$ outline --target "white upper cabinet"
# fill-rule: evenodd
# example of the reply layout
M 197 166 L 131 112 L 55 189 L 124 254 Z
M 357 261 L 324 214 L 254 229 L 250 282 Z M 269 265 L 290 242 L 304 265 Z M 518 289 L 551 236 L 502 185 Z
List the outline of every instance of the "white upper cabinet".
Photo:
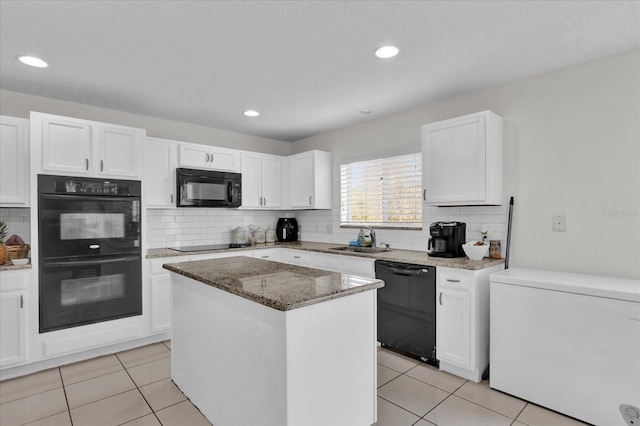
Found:
M 144 201 L 147 207 L 156 208 L 168 208 L 175 207 L 175 199 L 176 185 L 175 170 L 177 166 L 178 148 L 179 143 L 175 141 L 152 138 L 147 138 L 144 145 L 144 169 L 143 173 L 144 197 Z
M 501 117 L 490 111 L 482 112 L 433 123 L 422 126 L 423 188 L 423 201 L 428 205 L 444 206 L 461 205 L 501 205 L 503 200 L 502 188 L 503 152 L 503 122 Z
M 255 153 L 253 152 L 243 152 L 241 155 L 242 191 L 242 207 L 251 208 L 261 208 L 272 209 L 281 207 L 281 202 L 282 182 L 281 175 L 283 158 L 279 156 Z
M 28 120 L 24 119 L 6 116 L 0 116 L 0 206 L 12 207 L 10 206 L 25 207 L 29 205 L 29 155 Z
M 288 157 L 289 169 L 290 201 L 291 208 L 298 209 L 331 209 L 332 203 L 332 181 L 331 177 L 332 167 L 332 160 L 331 153 L 327 152 L 314 150 L 294 155 Z
M 181 143 L 179 150 L 179 163 L 180 167 L 217 170 L 221 171 L 240 172 L 240 151 L 229 149 L 204 145 L 188 143 Z
M 31 112 L 31 135 L 33 148 L 41 147 L 41 171 L 73 175 L 127 178 L 139 178 L 141 173 L 140 163 L 142 143 L 145 136 L 145 131 L 140 129 L 101 123 L 78 119 Z

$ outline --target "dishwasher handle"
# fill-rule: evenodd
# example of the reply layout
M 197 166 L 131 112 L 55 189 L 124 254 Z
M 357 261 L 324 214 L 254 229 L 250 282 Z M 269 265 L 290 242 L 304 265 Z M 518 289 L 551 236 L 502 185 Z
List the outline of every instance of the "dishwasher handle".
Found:
M 423 274 L 430 273 L 429 269 L 425 267 L 424 268 L 420 267 L 421 268 L 415 267 L 410 268 L 402 267 L 398 267 L 388 266 L 389 271 L 396 275 L 408 276 L 419 275 Z

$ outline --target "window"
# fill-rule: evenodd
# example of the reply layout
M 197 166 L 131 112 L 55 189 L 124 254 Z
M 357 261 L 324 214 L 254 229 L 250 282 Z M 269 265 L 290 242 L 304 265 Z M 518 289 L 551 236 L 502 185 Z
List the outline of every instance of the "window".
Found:
M 341 226 L 362 226 L 366 225 L 374 227 L 422 229 L 422 162 L 421 153 L 418 152 L 343 164 L 341 166 Z

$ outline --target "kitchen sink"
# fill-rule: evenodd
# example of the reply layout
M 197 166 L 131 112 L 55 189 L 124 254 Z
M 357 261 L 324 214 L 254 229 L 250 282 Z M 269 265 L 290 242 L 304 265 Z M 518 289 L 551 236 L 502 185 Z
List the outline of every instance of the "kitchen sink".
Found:
M 341 246 L 339 247 L 330 248 L 330 250 L 334 250 L 346 252 L 369 253 L 375 253 L 386 252 L 391 251 L 391 249 L 382 247 L 368 247 L 346 246 Z

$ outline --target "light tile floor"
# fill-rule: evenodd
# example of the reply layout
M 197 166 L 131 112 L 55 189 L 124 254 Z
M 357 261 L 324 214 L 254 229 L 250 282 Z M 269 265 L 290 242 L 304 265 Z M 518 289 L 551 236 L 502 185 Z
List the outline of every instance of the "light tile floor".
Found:
M 210 424 L 173 383 L 170 377 L 170 342 L 163 342 L 48 370 L 27 376 L 0 382 L 0 425 L 81 426 L 121 425 L 134 426 L 197 426 Z M 578 421 L 491 389 L 486 382 L 478 384 L 465 380 L 382 348 L 378 353 L 378 421 L 375 426 L 464 426 L 501 425 L 527 426 L 549 425 L 560 426 L 585 425 Z

